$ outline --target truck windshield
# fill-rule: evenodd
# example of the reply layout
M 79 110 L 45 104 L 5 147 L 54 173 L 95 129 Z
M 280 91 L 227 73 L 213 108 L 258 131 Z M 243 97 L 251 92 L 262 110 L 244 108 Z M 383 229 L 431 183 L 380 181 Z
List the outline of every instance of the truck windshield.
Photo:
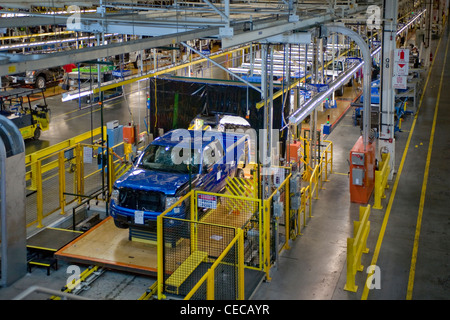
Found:
M 329 64 L 327 68 L 328 70 L 343 71 L 343 66 L 341 62 L 339 61 L 334 61 L 334 62 Z
M 149 170 L 152 170 L 188 174 L 199 174 L 200 153 L 193 149 L 177 148 L 176 150 L 173 146 L 150 145 L 145 151 L 138 165 L 138 167 Z

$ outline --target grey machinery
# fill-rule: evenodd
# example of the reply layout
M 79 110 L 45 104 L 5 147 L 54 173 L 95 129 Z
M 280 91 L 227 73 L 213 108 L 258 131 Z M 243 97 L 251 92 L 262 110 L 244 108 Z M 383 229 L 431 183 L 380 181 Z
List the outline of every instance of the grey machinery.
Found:
M 26 274 L 27 270 L 26 233 L 25 200 L 25 148 L 22 136 L 18 128 L 8 119 L 0 114 L 0 218 L 0 229 L 1 233 L 0 254 L 1 271 L 0 278 L 0 287 L 8 286 L 22 277 Z

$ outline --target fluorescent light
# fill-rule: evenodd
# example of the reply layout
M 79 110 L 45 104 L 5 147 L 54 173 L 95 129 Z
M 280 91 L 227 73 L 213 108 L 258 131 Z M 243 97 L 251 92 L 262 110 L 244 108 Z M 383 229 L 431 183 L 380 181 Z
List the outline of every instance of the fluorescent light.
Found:
M 72 94 L 68 93 L 63 93 L 62 96 L 62 101 L 64 102 L 72 100 L 86 96 L 91 94 L 94 92 L 91 90 L 86 90 L 88 91 L 83 91 L 79 93 Z

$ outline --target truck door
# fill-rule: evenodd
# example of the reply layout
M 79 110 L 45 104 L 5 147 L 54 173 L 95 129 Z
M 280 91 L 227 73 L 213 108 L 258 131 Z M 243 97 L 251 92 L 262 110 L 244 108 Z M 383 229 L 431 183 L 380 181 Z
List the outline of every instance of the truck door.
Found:
M 219 141 L 214 141 L 203 149 L 202 173 L 202 190 L 210 192 L 218 192 L 224 187 L 226 175 L 226 172 L 224 172 L 224 163 L 223 150 Z

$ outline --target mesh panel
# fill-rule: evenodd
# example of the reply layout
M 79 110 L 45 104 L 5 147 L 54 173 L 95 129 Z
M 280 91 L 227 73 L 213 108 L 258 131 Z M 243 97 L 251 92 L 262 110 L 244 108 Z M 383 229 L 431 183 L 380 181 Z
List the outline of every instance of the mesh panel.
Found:
M 239 299 L 237 290 L 238 286 L 238 279 L 239 275 L 238 270 L 238 253 L 237 244 L 235 243 L 218 265 L 214 272 L 215 287 L 214 298 L 216 300 L 235 300 Z
M 233 228 L 186 220 L 182 220 L 170 218 L 164 218 L 163 238 L 164 244 L 164 289 L 167 293 L 184 296 L 190 292 L 194 286 L 198 283 L 215 261 L 219 257 L 235 236 L 235 229 Z M 200 292 L 194 297 L 203 298 L 203 294 Z M 228 284 L 234 288 L 234 283 Z M 235 274 L 230 278 L 236 278 Z
M 44 216 L 45 216 L 59 209 L 60 208 L 59 197 L 59 175 L 58 158 L 58 154 L 54 154 L 45 158 L 42 162 L 42 194 L 43 212 Z
M 240 197 L 224 194 L 212 194 L 201 192 L 196 192 L 197 196 L 197 207 L 199 219 L 203 222 L 243 229 L 245 231 L 244 252 L 246 265 L 254 267 L 260 267 L 260 241 L 259 237 L 261 225 L 260 201 L 256 199 Z

